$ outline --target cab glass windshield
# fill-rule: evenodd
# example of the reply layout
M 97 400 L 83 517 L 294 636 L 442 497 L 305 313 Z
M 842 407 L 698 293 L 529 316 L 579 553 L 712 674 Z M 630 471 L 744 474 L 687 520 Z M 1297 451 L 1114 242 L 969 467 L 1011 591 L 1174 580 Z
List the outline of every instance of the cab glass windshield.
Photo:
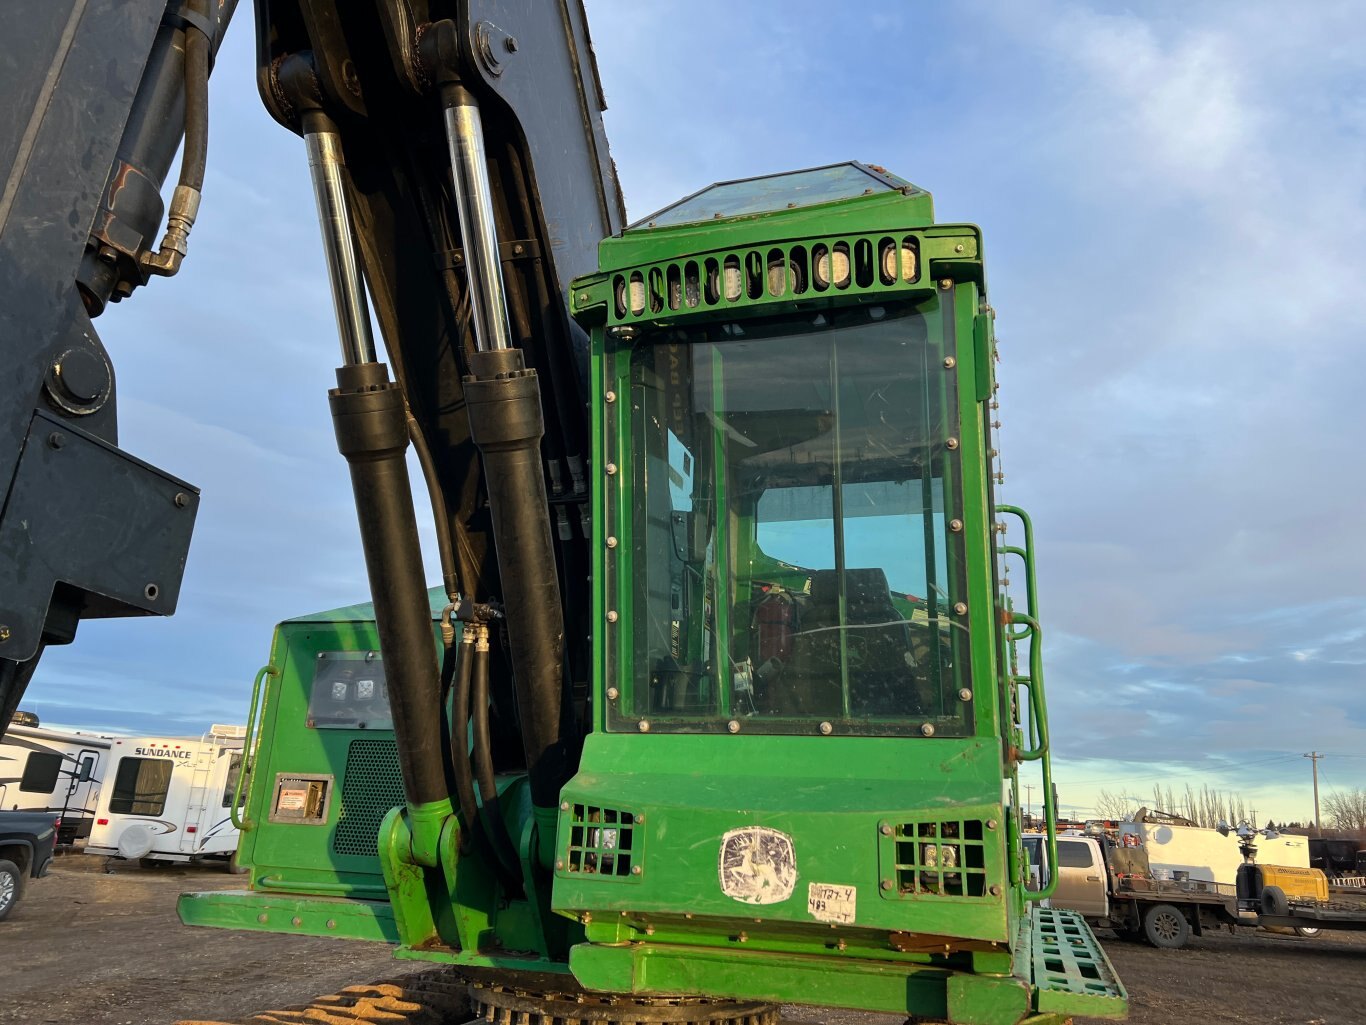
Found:
M 968 685 L 965 617 L 954 614 L 963 590 L 954 374 L 947 372 L 937 309 L 890 304 L 657 332 L 636 343 L 630 358 L 632 484 L 630 572 L 621 584 L 631 599 L 629 662 L 613 717 L 616 727 L 658 729 L 959 735 L 969 731 L 969 707 L 958 695 Z

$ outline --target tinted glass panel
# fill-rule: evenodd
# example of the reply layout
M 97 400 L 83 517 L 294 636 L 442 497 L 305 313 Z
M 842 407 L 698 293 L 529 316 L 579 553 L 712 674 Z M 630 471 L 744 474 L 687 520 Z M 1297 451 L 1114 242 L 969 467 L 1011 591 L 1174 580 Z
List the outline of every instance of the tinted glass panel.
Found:
M 633 564 L 632 692 L 620 708 L 625 716 L 650 719 L 651 728 L 698 728 L 697 719 L 741 719 L 757 728 L 810 730 L 809 720 L 839 722 L 854 730 L 909 731 L 933 720 L 935 734 L 967 732 L 967 705 L 957 697 L 967 672 L 966 630 L 951 612 L 962 581 L 961 535 L 947 528 L 959 486 L 956 453 L 944 443 L 957 416 L 953 376 L 943 373 L 944 345 L 925 314 L 906 305 L 888 305 L 670 332 L 632 352 Z
M 320 652 L 315 664 L 315 674 L 310 697 L 307 726 L 318 728 L 377 729 L 391 730 L 393 726 L 382 659 L 378 652 Z
M 119 763 L 109 807 L 111 813 L 155 816 L 162 814 L 172 776 L 173 764 L 169 759 L 149 758 L 123 758 Z
M 62 758 L 60 754 L 41 752 L 32 752 L 28 755 L 20 784 L 20 790 L 26 792 L 51 793 L 56 789 L 62 764 Z
M 230 807 L 237 783 L 238 778 L 242 770 L 243 752 L 233 752 L 230 756 L 231 760 L 222 798 L 222 807 L 226 808 Z M 242 782 L 242 800 L 245 804 L 250 783 L 250 773 Z
M 632 227 L 653 223 L 658 226 L 690 223 L 714 218 L 781 210 L 852 198 L 871 192 L 891 192 L 896 187 L 853 162 L 831 166 L 716 184 L 636 223 Z
M 1081 843 L 1069 842 L 1059 839 L 1058 844 L 1058 856 L 1060 866 L 1066 868 L 1090 868 L 1093 863 L 1092 854 L 1088 845 Z

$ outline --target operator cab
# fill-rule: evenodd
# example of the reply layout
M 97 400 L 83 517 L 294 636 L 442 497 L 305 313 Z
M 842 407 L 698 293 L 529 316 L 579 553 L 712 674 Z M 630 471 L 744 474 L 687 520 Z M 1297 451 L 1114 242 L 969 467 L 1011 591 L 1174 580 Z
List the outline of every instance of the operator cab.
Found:
M 614 276 L 607 351 L 629 403 L 622 426 L 631 490 L 630 542 L 629 641 L 620 651 L 619 698 L 608 706 L 609 729 L 889 735 L 960 736 L 973 732 L 967 632 L 964 546 L 954 320 L 922 265 L 922 238 L 911 230 L 932 220 L 928 193 L 876 167 L 848 163 L 710 186 L 632 225 L 619 243 L 673 236 L 697 256 Z M 861 210 L 888 212 L 876 234 L 831 232 L 839 217 Z M 713 248 L 729 234 L 742 244 Z

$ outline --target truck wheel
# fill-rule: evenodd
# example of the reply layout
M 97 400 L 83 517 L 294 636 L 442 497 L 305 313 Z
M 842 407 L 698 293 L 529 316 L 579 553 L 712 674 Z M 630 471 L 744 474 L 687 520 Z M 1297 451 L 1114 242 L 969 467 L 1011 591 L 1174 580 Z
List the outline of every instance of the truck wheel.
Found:
M 1295 926 L 1294 930 L 1296 934 L 1302 937 L 1309 938 L 1315 937 L 1319 935 L 1321 931 L 1321 927 Z
M 1143 917 L 1144 935 L 1150 944 L 1161 949 L 1180 949 L 1187 944 L 1191 932 L 1189 922 L 1179 909 L 1169 904 L 1159 904 L 1148 907 Z
M 1282 888 L 1272 885 L 1263 888 L 1260 900 L 1262 912 L 1266 916 L 1284 917 L 1289 914 L 1289 905 L 1287 897 Z
M 4 920 L 22 895 L 23 887 L 23 876 L 16 864 L 7 860 L 0 860 L 0 920 Z

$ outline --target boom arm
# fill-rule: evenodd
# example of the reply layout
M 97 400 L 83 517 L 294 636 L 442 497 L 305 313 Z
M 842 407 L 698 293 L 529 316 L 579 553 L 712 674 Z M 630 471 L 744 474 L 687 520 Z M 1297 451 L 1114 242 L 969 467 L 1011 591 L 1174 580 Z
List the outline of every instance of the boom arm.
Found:
M 499 770 L 528 765 L 539 804 L 552 798 L 576 758 L 577 716 L 589 674 L 586 337 L 566 313 L 568 281 L 594 266 L 597 240 L 622 228 L 623 207 L 601 124 L 602 101 L 583 12 L 577 0 L 562 3 L 257 0 L 258 84 L 271 115 L 308 141 L 344 338 L 367 335 L 367 290 L 396 381 L 365 347 L 353 348 L 333 396 L 339 442 L 351 463 L 411 805 L 446 792 L 438 757 L 436 668 L 431 662 L 423 583 L 403 454 L 409 436 L 416 445 L 437 513 L 447 591 L 503 611 L 502 639 L 487 656 L 493 703 L 490 758 Z M 21 696 L 42 644 L 69 641 L 81 616 L 173 612 L 197 497 L 194 489 L 111 448 L 115 433 L 112 370 L 88 320 L 144 282 L 161 212 L 157 193 L 181 134 L 185 35 L 197 31 L 195 12 L 163 18 L 162 5 L 32 3 L 24 25 L 42 23 L 47 51 L 5 95 L 35 96 L 2 137 L 12 166 L 0 215 L 0 255 L 14 299 L 5 302 L 7 363 L 22 368 L 17 417 L 0 425 L 0 481 L 8 490 L 0 531 L 0 730 Z M 81 147 L 95 149 L 94 170 L 70 184 L 73 225 L 49 225 L 53 243 L 35 246 L 22 218 L 49 215 L 53 200 L 33 183 Z M 101 88 L 84 73 L 112 56 L 126 74 L 117 108 L 97 139 L 63 132 L 52 111 L 89 108 Z M 138 528 L 112 536 L 107 524 L 81 518 L 113 504 Z M 234 4 L 218 0 L 207 13 L 215 44 Z M 119 228 L 137 216 L 140 242 L 118 248 Z M 71 410 L 68 390 L 96 391 L 90 409 Z M 25 560 L 23 547 L 40 540 L 45 557 Z M 79 205 L 109 182 L 103 206 Z M 88 464 L 55 463 L 78 452 Z M 34 288 L 35 264 L 48 284 Z
M 125 298 L 153 275 L 175 272 L 197 201 L 197 180 L 177 189 L 168 246 L 156 246 L 162 218 L 161 188 L 186 124 L 186 95 L 191 97 L 192 152 L 185 173 L 202 175 L 207 67 L 237 0 L 126 3 L 119 0 L 16 0 L 5 8 L 6 60 L 0 64 L 0 182 L 0 449 L 0 736 L 5 731 L 44 645 L 70 642 L 80 619 L 174 612 L 198 499 L 196 489 L 117 448 L 117 408 L 113 367 L 90 321 L 110 302 Z

